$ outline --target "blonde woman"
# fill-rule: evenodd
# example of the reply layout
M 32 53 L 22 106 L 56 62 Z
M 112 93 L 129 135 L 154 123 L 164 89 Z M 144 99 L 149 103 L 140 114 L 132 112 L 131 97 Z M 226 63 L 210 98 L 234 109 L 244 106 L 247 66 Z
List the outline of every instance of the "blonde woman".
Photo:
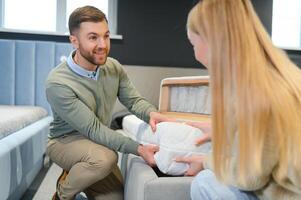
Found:
M 209 71 L 212 96 L 212 137 L 213 147 L 212 154 L 201 157 L 177 158 L 176 161 L 191 163 L 186 175 L 194 175 L 200 172 L 192 183 L 191 190 L 192 199 L 253 199 L 276 200 L 284 199 L 295 200 L 301 200 L 301 76 L 300 69 L 292 63 L 284 53 L 273 45 L 256 14 L 249 0 L 202 0 L 190 12 L 187 23 L 188 37 L 194 48 L 196 59 L 205 65 Z

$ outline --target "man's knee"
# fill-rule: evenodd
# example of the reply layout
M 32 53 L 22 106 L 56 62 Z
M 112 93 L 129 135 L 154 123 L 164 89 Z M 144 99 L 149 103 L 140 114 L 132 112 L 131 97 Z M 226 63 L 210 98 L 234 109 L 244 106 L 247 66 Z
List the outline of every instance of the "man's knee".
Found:
M 118 157 L 117 153 L 111 150 L 109 150 L 102 154 L 97 156 L 93 156 L 88 162 L 92 169 L 95 169 L 95 172 L 100 174 L 101 175 L 105 174 L 108 175 L 115 167 L 117 165 Z

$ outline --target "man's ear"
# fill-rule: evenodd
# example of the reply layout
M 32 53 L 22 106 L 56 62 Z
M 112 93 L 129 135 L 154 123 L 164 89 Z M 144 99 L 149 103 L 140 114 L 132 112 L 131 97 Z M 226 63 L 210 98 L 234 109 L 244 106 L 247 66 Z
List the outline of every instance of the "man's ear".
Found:
M 78 49 L 79 47 L 79 43 L 78 39 L 75 35 L 71 35 L 70 34 L 69 39 L 72 45 L 75 49 Z

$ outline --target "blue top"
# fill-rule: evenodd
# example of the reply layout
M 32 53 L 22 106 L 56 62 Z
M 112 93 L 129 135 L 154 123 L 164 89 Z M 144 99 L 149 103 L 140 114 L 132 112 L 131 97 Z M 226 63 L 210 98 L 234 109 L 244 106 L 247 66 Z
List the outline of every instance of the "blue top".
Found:
M 74 55 L 76 50 L 75 50 L 71 52 L 67 60 L 68 65 L 71 69 L 73 71 L 77 74 L 81 76 L 82 76 L 93 79 L 94 80 L 98 80 L 99 74 L 99 66 L 96 71 L 90 71 L 85 69 L 79 65 L 75 63 L 73 59 L 73 55 Z

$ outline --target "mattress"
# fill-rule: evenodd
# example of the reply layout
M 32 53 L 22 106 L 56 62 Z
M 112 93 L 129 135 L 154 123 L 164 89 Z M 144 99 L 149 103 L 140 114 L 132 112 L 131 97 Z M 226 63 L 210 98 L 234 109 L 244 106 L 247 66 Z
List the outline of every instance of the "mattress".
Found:
M 49 125 L 53 118 L 49 116 L 43 118 L 11 134 L 1 139 L 0 140 L 0 169 L 1 173 L 0 178 L 0 199 L 19 199 L 29 186 L 32 182 L 36 176 L 43 165 L 43 155 L 45 154 L 47 141 L 47 135 L 49 132 Z
M 32 106 L 16 106 L 4 105 L 0 105 L 0 139 L 1 139 L 33 123 L 34 122 L 47 116 L 47 111 L 44 109 L 40 107 Z

